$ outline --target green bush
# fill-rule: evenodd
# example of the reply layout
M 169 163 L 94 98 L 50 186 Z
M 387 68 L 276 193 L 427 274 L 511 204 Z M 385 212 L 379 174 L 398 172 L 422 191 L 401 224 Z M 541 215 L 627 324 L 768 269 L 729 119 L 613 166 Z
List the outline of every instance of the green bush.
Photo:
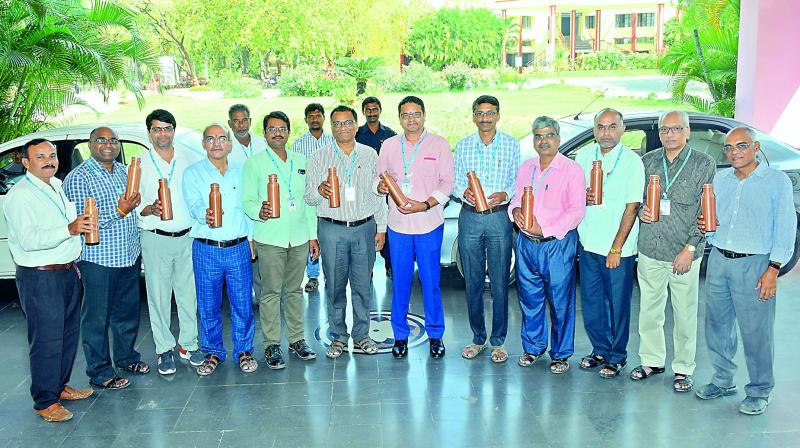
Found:
M 261 97 L 261 83 L 256 80 L 248 78 L 243 78 L 239 73 L 223 70 L 215 77 L 210 80 L 209 87 L 214 90 L 222 91 L 225 97 L 232 98 L 256 98 Z
M 293 69 L 284 70 L 277 82 L 277 87 L 284 96 L 304 96 L 308 97 L 331 96 L 336 85 L 335 80 L 336 76 L 325 72 L 313 66 L 299 66 Z
M 584 70 L 614 70 L 637 69 L 656 69 L 658 59 L 657 55 L 649 53 L 625 53 L 617 51 L 602 51 L 583 55 L 578 60 L 578 68 Z
M 466 64 L 462 62 L 458 62 L 444 67 L 442 74 L 449 84 L 449 89 L 452 91 L 460 91 L 472 88 L 476 85 L 474 81 L 475 75 L 472 69 Z
M 389 73 L 385 73 L 378 78 L 384 89 L 389 92 L 429 93 L 434 92 L 439 92 L 447 90 L 449 86 L 447 81 L 439 74 L 423 64 L 416 62 L 412 62 L 409 66 L 405 67 L 403 72 L 398 74 Z

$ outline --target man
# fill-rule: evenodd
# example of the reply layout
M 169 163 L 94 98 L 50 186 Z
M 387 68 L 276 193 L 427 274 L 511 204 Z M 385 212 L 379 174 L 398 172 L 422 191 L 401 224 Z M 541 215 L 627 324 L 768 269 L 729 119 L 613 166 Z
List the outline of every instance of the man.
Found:
M 98 127 L 90 133 L 88 144 L 91 156 L 68 174 L 63 184 L 66 195 L 76 206 L 83 206 L 87 197 L 94 197 L 98 211 L 99 243 L 90 245 L 83 242 L 83 250 L 78 263 L 83 285 L 83 295 L 81 313 L 81 336 L 87 366 L 86 373 L 92 385 L 106 389 L 121 389 L 129 386 L 129 381 L 118 376 L 109 353 L 109 327 L 113 337 L 113 361 L 116 366 L 134 374 L 147 374 L 151 370 L 134 348 L 140 321 L 139 283 L 141 267 L 139 232 L 135 210 L 141 201 L 140 194 L 126 196 L 127 171 L 124 165 L 116 160 L 120 153 L 120 143 L 117 134 L 109 127 Z
M 370 148 L 355 141 L 357 117 L 355 110 L 346 106 L 337 106 L 331 113 L 331 128 L 336 144 L 315 151 L 309 160 L 304 200 L 310 205 L 317 208 L 319 248 L 326 256 L 321 263 L 325 273 L 328 322 L 334 338 L 325 355 L 330 358 L 337 359 L 348 346 L 349 335 L 346 322 L 347 286 L 350 283 L 353 318 L 352 331 L 355 353 L 377 354 L 377 344 L 369 337 L 370 305 L 372 294 L 371 274 L 375 260 L 375 251 L 379 251 L 385 242 L 387 208 L 384 200 L 373 192 L 371 187 L 378 155 Z M 331 209 L 329 199 L 333 193 L 332 187 L 327 180 L 328 168 L 335 167 L 339 181 L 340 206 Z
M 380 116 L 382 109 L 380 100 L 377 97 L 372 96 L 365 98 L 362 102 L 362 112 L 366 118 L 366 123 L 358 128 L 355 138 L 357 142 L 373 148 L 378 154 L 382 145 L 385 140 L 396 135 L 395 131 L 380 122 Z M 391 277 L 392 273 L 391 259 L 388 244 L 384 244 L 380 252 L 384 261 L 387 277 Z
M 706 336 L 714 373 L 710 383 L 697 389 L 696 395 L 703 400 L 736 394 L 734 358 L 737 350 L 737 321 L 742 340 L 750 381 L 745 387 L 746 397 L 738 408 L 741 413 L 752 415 L 761 414 L 766 410 L 774 384 L 773 367 L 777 280 L 781 265 L 791 259 L 797 225 L 791 182 L 786 174 L 757 161 L 756 156 L 761 149 L 754 130 L 747 128 L 735 128 L 727 133 L 723 150 L 732 167 L 720 171 L 715 177 L 713 187 L 716 198 L 716 211 L 718 226 L 715 232 L 707 234 L 708 240 L 714 247 L 708 260 L 706 278 Z M 701 216 L 698 227 L 702 229 L 707 218 Z
M 580 285 L 584 327 L 592 345 L 592 352 L 580 360 L 580 368 L 591 370 L 601 366 L 599 375 L 604 378 L 613 378 L 621 373 L 627 363 L 627 345 L 629 337 L 630 313 L 638 231 L 637 213 L 645 183 L 643 165 L 639 156 L 620 142 L 625 130 L 622 114 L 613 109 L 603 109 L 595 115 L 593 128 L 596 144 L 587 146 L 579 150 L 575 160 L 582 168 L 588 186 L 590 179 L 593 162 L 599 160 L 603 169 L 602 188 L 602 198 L 598 198 L 593 191 L 587 189 L 585 217 L 578 227 L 580 244 L 579 253 Z M 601 199 L 600 205 L 595 205 L 596 199 Z
M 473 333 L 473 341 L 462 350 L 462 356 L 467 359 L 473 359 L 491 343 L 491 360 L 496 363 L 506 362 L 508 355 L 504 343 L 508 326 L 508 274 L 510 269 L 513 240 L 513 227 L 506 214 L 509 202 L 514 194 L 514 185 L 520 161 L 520 148 L 517 139 L 497 130 L 497 124 L 500 118 L 499 101 L 493 96 L 481 95 L 472 104 L 473 120 L 479 131 L 457 142 L 455 153 L 455 192 L 461 192 L 462 206 L 459 218 L 458 247 L 466 284 L 466 297 L 470 326 Z M 475 172 L 487 197 L 489 210 L 478 212 L 475 207 L 476 199 L 468 185 L 467 172 Z M 491 336 L 488 341 L 484 319 L 484 300 L 485 278 L 488 265 L 493 308 Z
M 450 146 L 443 137 L 430 133 L 425 128 L 425 105 L 419 97 L 407 96 L 398 104 L 398 115 L 404 132 L 385 141 L 378 159 L 374 183 L 379 193 L 385 195 L 389 192 L 385 182 L 379 179 L 380 173 L 387 172 L 402 189 L 409 202 L 406 206 L 400 207 L 393 201 L 389 202 L 388 223 L 389 243 L 393 269 L 391 319 L 395 342 L 392 352 L 395 358 L 407 357 L 409 329 L 407 319 L 415 260 L 419 269 L 419 276 L 423 291 L 426 329 L 430 343 L 430 355 L 434 358 L 442 358 L 446 352 L 442 339 L 444 331 L 444 320 L 440 284 L 440 259 L 444 217 L 444 206 L 453 190 L 454 184 L 453 158 Z
M 261 136 L 251 134 L 250 129 L 252 123 L 249 108 L 243 104 L 233 104 L 228 111 L 228 125 L 232 129 L 234 137 L 232 150 L 228 156 L 229 162 L 239 161 L 243 164 L 251 157 L 266 150 L 267 146 L 266 140 Z M 254 301 L 261 295 L 261 282 L 257 259 L 252 260 L 253 297 Z
M 323 126 L 325 119 L 325 112 L 323 106 L 317 103 L 312 103 L 307 105 L 304 111 L 305 121 L 309 130 L 295 140 L 292 146 L 293 152 L 301 154 L 307 159 L 317 150 L 333 144 L 334 140 L 332 136 L 324 132 Z M 320 265 L 318 260 L 314 259 L 309 255 L 307 262 L 307 274 L 309 279 L 304 289 L 308 294 L 317 291 L 319 283 L 318 279 L 320 272 Z
M 204 376 L 212 374 L 218 365 L 225 361 L 227 353 L 222 340 L 222 317 L 221 310 L 223 281 L 227 290 L 231 317 L 232 338 L 234 346 L 233 353 L 240 369 L 245 373 L 256 371 L 258 364 L 252 355 L 253 351 L 254 325 L 252 306 L 252 285 L 251 250 L 248 241 L 252 228 L 252 223 L 242 209 L 241 200 L 242 162 L 228 160 L 232 147 L 230 132 L 218 124 L 211 124 L 204 129 L 202 144 L 208 156 L 206 160 L 197 162 L 187 168 L 183 188 L 187 207 L 192 220 L 192 228 L 190 235 L 194 240 L 192 250 L 192 259 L 200 320 L 202 352 L 207 356 L 197 370 L 198 375 Z M 222 225 L 214 228 L 214 213 L 209 204 L 210 184 L 218 184 L 222 202 Z
M 560 139 L 558 122 L 550 117 L 540 116 L 534 120 L 532 127 L 535 150 L 539 156 L 522 163 L 516 178 L 515 194 L 510 206 L 510 216 L 521 230 L 516 242 L 517 287 L 522 315 L 521 335 L 524 352 L 518 359 L 518 365 L 528 368 L 546 352 L 550 338 L 550 371 L 554 374 L 564 374 L 570 369 L 569 358 L 574 352 L 575 300 L 575 277 L 574 264 L 578 239 L 576 228 L 585 215 L 585 179 L 579 165 L 559 152 Z M 532 185 L 535 200 L 533 225 L 526 231 L 521 205 L 523 188 Z M 553 337 L 548 337 L 548 324 L 544 309 L 550 308 L 550 329 Z
M 664 337 L 665 308 L 669 289 L 673 312 L 674 327 L 673 334 L 674 358 L 671 366 L 674 373 L 673 388 L 676 392 L 689 392 L 693 385 L 692 375 L 695 365 L 699 271 L 705 243 L 703 236 L 696 227 L 696 220 L 700 211 L 702 186 L 712 182 L 715 170 L 715 162 L 710 156 L 691 149 L 687 144 L 690 132 L 688 115 L 683 110 L 664 113 L 659 119 L 658 130 L 663 148 L 648 153 L 642 157 L 646 178 L 652 175 L 659 175 L 662 191 L 659 220 L 654 222 L 649 208 L 645 205 L 641 207 L 639 216 L 641 221 L 638 249 L 639 253 L 637 269 L 640 291 L 640 305 L 639 324 L 641 365 L 631 372 L 631 380 L 641 380 L 665 372 L 666 352 Z
M 95 230 L 89 216 L 77 214 L 76 205 L 69 201 L 62 189 L 62 182 L 55 177 L 59 164 L 55 146 L 46 139 L 34 139 L 25 144 L 22 151 L 22 162 L 27 171 L 23 181 L 16 183 L 6 195 L 3 206 L 8 229 L 8 243 L 16 268 L 16 283 L 21 306 L 27 321 L 31 380 L 30 389 L 36 413 L 47 421 L 67 421 L 74 415 L 58 402 L 80 400 L 92 395 L 93 389 L 78 390 L 68 385 L 77 350 L 79 337 L 80 279 L 74 262 L 81 253 L 80 233 Z
M 359 143 L 371 147 L 378 153 L 384 141 L 391 137 L 395 136 L 396 132 L 384 125 L 380 121 L 380 115 L 382 111 L 381 101 L 377 97 L 371 96 L 366 98 L 362 102 L 362 112 L 365 117 L 366 123 L 359 127 L 355 135 L 355 140 Z
M 253 238 L 262 280 L 262 293 L 259 299 L 259 311 L 265 347 L 265 364 L 271 369 L 281 369 L 286 366 L 280 346 L 281 326 L 281 313 L 285 318 L 290 351 L 294 353 L 302 360 L 316 359 L 316 355 L 307 344 L 304 335 L 304 300 L 301 287 L 305 262 L 309 257 L 316 261 L 319 257 L 319 247 L 317 239 L 317 220 L 314 208 L 305 204 L 302 197 L 306 183 L 306 160 L 303 155 L 285 150 L 290 130 L 289 118 L 282 112 L 276 111 L 264 116 L 263 127 L 269 150 L 254 156 L 246 162 L 243 171 L 242 202 L 244 211 L 251 219 L 255 220 Z M 267 186 L 269 175 L 277 175 L 280 188 L 280 218 L 271 218 L 274 204 L 268 203 Z
M 194 275 L 190 261 L 192 254 L 192 238 L 189 234 L 192 222 L 183 197 L 183 186 L 186 169 L 200 158 L 189 151 L 175 150 L 174 143 L 176 120 L 171 113 L 162 109 L 156 109 L 145 118 L 152 149 L 142 156 L 140 187 L 142 202 L 138 209 L 140 219 L 142 255 L 144 264 L 148 308 L 157 358 L 158 372 L 163 375 L 175 374 L 176 370 L 174 351 L 176 340 L 170 329 L 173 291 L 179 321 L 178 352 L 180 357 L 189 361 L 192 366 L 199 366 L 203 361 L 203 355 L 198 351 L 197 304 Z M 158 193 L 159 182 L 162 178 L 167 180 L 171 195 L 173 218 L 167 221 L 161 220 L 162 208 Z

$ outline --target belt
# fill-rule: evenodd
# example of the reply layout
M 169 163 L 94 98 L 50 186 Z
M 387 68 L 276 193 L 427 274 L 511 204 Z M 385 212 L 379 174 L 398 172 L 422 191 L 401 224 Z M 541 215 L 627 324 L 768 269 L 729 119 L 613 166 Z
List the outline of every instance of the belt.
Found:
M 29 269 L 40 271 L 63 271 L 68 270 L 73 268 L 75 264 L 74 262 L 70 262 L 65 264 L 57 264 L 45 265 L 41 266 L 29 267 Z
M 462 203 L 462 208 L 475 213 L 486 215 L 505 210 L 507 210 L 509 206 L 509 203 L 502 204 L 498 206 L 488 209 L 482 212 L 478 212 L 475 207 L 465 202 Z
M 752 256 L 757 254 L 749 254 L 739 253 L 719 248 L 716 248 L 723 256 L 730 259 L 734 259 L 747 257 Z
M 539 237 L 533 236 L 523 233 L 521 234 L 530 241 L 534 243 L 543 243 L 555 240 L 556 238 L 555 236 L 543 237 Z
M 192 229 L 188 228 L 178 232 L 168 232 L 157 229 L 153 229 L 149 231 L 158 235 L 170 237 L 180 237 L 185 235 Z
M 246 235 L 237 239 L 224 241 L 217 241 L 208 239 L 200 238 L 195 238 L 195 241 L 212 246 L 219 248 L 226 248 L 230 247 L 235 246 L 247 240 Z
M 341 221 L 326 217 L 319 217 L 321 219 L 334 224 L 349 227 L 356 227 L 366 223 L 372 220 L 373 218 L 371 215 L 370 217 L 360 220 L 349 222 L 345 221 Z

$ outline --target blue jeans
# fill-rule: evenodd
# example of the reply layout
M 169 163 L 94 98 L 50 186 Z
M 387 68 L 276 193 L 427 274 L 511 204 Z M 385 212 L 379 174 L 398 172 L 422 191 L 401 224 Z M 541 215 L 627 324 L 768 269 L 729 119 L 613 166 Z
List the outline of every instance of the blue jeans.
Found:
M 582 311 L 585 330 L 593 348 L 593 354 L 601 356 L 609 362 L 615 364 L 625 364 L 627 359 L 627 345 L 629 341 L 631 300 L 634 276 L 635 256 L 621 257 L 620 265 L 614 269 L 606 269 L 606 256 L 586 251 L 580 246 L 580 260 L 579 264 Z
M 321 257 L 316 260 L 312 260 L 310 253 L 307 260 L 307 275 L 309 279 L 314 278 L 318 278 L 320 274 L 320 263 Z
M 483 345 L 487 338 L 484 313 L 484 301 L 485 277 L 487 262 L 492 296 L 492 331 L 490 339 L 491 346 L 499 346 L 503 344 L 507 334 L 508 322 L 508 288 L 513 240 L 513 226 L 506 213 L 502 210 L 485 216 L 462 208 L 460 214 L 458 224 L 458 239 L 459 253 L 466 284 L 466 297 L 470 326 L 473 333 L 473 344 Z

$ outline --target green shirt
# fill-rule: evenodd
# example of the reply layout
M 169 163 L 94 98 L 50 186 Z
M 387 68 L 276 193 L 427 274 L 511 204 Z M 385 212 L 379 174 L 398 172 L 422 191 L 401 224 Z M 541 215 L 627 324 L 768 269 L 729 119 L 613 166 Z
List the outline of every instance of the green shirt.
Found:
M 590 176 L 593 160 L 602 159 L 603 177 L 603 203 L 599 206 L 587 206 L 585 217 L 578 227 L 580 241 L 586 251 L 601 255 L 608 255 L 619 228 L 627 203 L 641 203 L 645 182 L 644 167 L 640 157 L 620 143 L 604 156 L 596 144 L 587 146 L 579 150 L 575 159 L 585 173 L 587 185 L 590 185 Z M 637 218 L 622 248 L 622 257 L 636 255 L 639 224 Z
M 303 155 L 287 150 L 287 158 L 285 162 L 278 157 L 270 147 L 264 152 L 253 155 L 244 165 L 242 177 L 242 202 L 245 213 L 255 221 L 253 233 L 254 241 L 264 244 L 286 248 L 298 246 L 317 239 L 317 221 L 315 208 L 306 204 L 303 198 L 306 180 L 306 159 Z M 272 174 L 277 174 L 280 187 L 280 217 L 264 221 L 259 218 L 262 202 L 267 200 L 267 189 L 268 177 Z M 290 208 L 290 197 L 293 197 L 295 205 L 294 210 Z

